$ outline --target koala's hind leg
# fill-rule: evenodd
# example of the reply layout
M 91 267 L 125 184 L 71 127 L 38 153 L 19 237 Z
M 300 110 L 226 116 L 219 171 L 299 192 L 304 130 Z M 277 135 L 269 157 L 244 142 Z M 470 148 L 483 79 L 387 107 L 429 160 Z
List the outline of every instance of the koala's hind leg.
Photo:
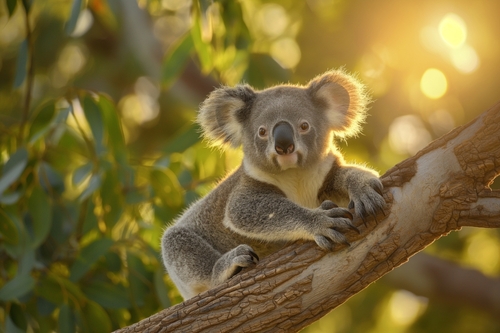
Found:
M 177 287 L 182 296 L 185 300 L 211 288 L 212 270 L 216 262 L 222 255 L 216 250 L 193 230 L 189 228 L 178 226 L 172 226 L 166 230 L 162 238 L 162 255 L 163 261 L 169 275 Z
M 233 249 L 223 254 L 218 251 L 192 229 L 179 226 L 173 226 L 164 233 L 162 240 L 162 255 L 164 264 L 170 276 L 184 299 L 188 299 L 215 286 L 220 284 L 240 271 L 243 267 L 247 267 L 258 261 L 258 257 L 249 245 L 240 245 Z
M 212 282 L 216 285 L 220 284 L 241 271 L 245 267 L 249 267 L 249 266 L 258 262 L 259 258 L 252 248 L 246 244 L 242 244 L 231 250 L 227 252 L 218 259 L 213 268 L 212 277 Z

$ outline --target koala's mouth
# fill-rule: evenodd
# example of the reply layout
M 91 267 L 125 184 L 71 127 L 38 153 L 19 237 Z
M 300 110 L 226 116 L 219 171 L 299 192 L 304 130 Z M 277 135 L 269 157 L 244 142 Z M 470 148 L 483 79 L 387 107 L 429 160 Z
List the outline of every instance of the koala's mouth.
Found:
M 294 153 L 283 155 L 276 155 L 275 158 L 275 163 L 279 166 L 281 170 L 285 170 L 298 167 L 300 165 L 301 157 L 297 152 L 292 152 Z

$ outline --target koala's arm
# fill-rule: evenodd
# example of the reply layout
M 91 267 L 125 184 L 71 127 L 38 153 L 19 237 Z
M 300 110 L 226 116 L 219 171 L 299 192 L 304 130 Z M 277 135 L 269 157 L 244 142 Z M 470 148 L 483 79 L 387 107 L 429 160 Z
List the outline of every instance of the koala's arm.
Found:
M 245 175 L 244 180 L 234 189 L 228 201 L 224 219 L 224 225 L 233 231 L 244 236 L 265 241 L 292 241 L 300 239 L 313 240 L 324 249 L 331 249 L 331 243 L 348 243 L 342 232 L 350 228 L 355 228 L 351 223 L 352 216 L 347 209 L 337 207 L 332 201 L 326 201 L 319 207 L 315 209 L 304 208 L 292 202 L 279 189 L 274 186 L 254 180 Z
M 368 215 L 376 215 L 378 211 L 382 211 L 385 205 L 385 201 L 382 195 L 383 186 L 378 177 L 378 173 L 373 170 L 356 165 L 345 164 L 340 158 L 332 167 L 326 178 L 318 196 L 320 200 L 330 199 L 335 201 L 338 200 L 350 200 L 348 208 L 354 208 L 356 212 L 363 218 Z

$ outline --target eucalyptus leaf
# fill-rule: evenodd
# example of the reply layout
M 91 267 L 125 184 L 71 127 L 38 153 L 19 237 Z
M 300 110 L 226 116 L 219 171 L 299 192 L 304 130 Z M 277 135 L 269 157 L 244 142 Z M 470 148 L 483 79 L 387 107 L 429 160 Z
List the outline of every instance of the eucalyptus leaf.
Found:
M 18 88 L 22 85 L 26 78 L 27 73 L 28 55 L 28 44 L 27 40 L 25 40 L 21 43 L 20 47 L 16 66 L 16 73 L 14 81 L 14 88 Z
M 49 129 L 53 119 L 56 112 L 55 103 L 54 101 L 49 101 L 51 102 L 46 103 L 38 110 L 36 115 L 31 124 L 29 131 L 28 137 L 30 143 L 33 143 L 47 133 Z
M 132 306 L 128 298 L 127 290 L 121 285 L 117 285 L 110 282 L 104 282 L 96 281 L 83 288 L 83 291 L 88 298 L 94 301 L 103 307 L 107 309 L 119 309 L 128 308 Z
M 78 19 L 82 9 L 82 0 L 74 0 L 71 9 L 70 15 L 65 27 L 65 31 L 67 35 L 71 35 L 75 29 Z
M 70 281 L 75 282 L 82 278 L 90 269 L 109 249 L 113 243 L 112 239 L 106 238 L 100 238 L 91 243 L 85 247 L 81 250 L 79 255 L 73 264 L 70 269 Z
M 176 152 L 182 152 L 200 141 L 200 137 L 201 129 L 197 124 L 193 124 L 184 131 L 177 135 L 162 148 L 163 154 L 170 154 Z
M 27 274 L 21 274 L 16 276 L 5 284 L 3 286 L 0 290 L 0 301 L 11 301 L 15 300 L 31 291 L 35 285 L 35 281 L 31 275 Z
M 107 143 L 111 149 L 115 158 L 118 162 L 122 164 L 126 164 L 127 160 L 127 151 L 123 131 L 121 125 L 120 118 L 117 110 L 114 104 L 107 96 L 100 94 L 98 99 L 97 104 L 102 113 L 102 117 L 108 138 Z
M 58 320 L 59 333 L 74 333 L 76 330 L 76 326 L 75 317 L 73 312 L 71 308 L 67 304 L 63 304 L 60 308 Z
M 163 308 L 167 308 L 171 306 L 172 305 L 169 297 L 168 296 L 168 289 L 163 279 L 164 275 L 165 275 L 163 269 L 159 269 L 155 272 L 154 279 L 154 284 L 156 292 L 157 295 L 160 301 L 160 303 Z
M 15 153 L 11 155 L 9 159 L 3 168 L 2 175 L 0 178 L 0 195 L 21 176 L 28 162 L 28 151 L 24 148 L 19 148 Z
M 59 172 L 54 169 L 51 165 L 44 161 L 39 165 L 38 170 L 39 180 L 40 178 L 40 184 L 45 191 L 50 194 L 62 194 L 65 190 L 65 186 L 63 177 L 59 173 Z
M 77 185 L 81 183 L 90 173 L 92 171 L 93 165 L 91 162 L 87 162 L 87 163 L 82 165 L 75 170 L 73 174 L 72 179 L 73 184 Z
M 81 202 L 86 199 L 93 193 L 101 186 L 101 179 L 100 175 L 96 174 L 94 174 L 90 179 L 90 180 L 87 186 L 82 193 L 79 198 L 80 203 Z
M 101 155 L 105 151 L 104 146 L 104 125 L 102 115 L 99 106 L 95 101 L 91 95 L 87 94 L 83 97 L 82 105 L 84 112 L 86 118 L 91 130 L 94 139 L 95 147 L 97 155 Z
M 0 207 L 0 235 L 3 235 L 2 240 L 11 244 L 16 244 L 19 240 L 18 228 L 15 223 L 7 213 L 4 208 Z
M 7 6 L 9 14 L 9 17 L 11 17 L 14 13 L 17 6 L 17 0 L 7 0 Z
M 83 309 L 84 318 L 87 324 L 91 326 L 89 331 L 93 333 L 108 333 L 112 331 L 112 326 L 111 321 L 108 315 L 104 309 L 97 303 L 89 300 L 86 304 Z
M 10 320 L 10 324 L 8 320 L 7 327 L 7 332 L 11 333 L 22 332 L 26 332 L 27 328 L 27 321 L 25 313 L 22 308 L 19 304 L 13 303 L 10 308 L 10 310 L 8 318 Z
M 40 187 L 36 186 L 33 190 L 28 200 L 28 210 L 33 222 L 33 234 L 32 247 L 35 248 L 39 246 L 46 238 L 49 233 L 52 221 L 52 211 L 51 206 L 46 194 Z
M 161 81 L 164 87 L 168 87 L 176 80 L 184 68 L 191 55 L 194 46 L 193 41 L 191 34 L 187 34 L 175 44 L 171 46 L 170 50 L 163 62 L 162 75 Z

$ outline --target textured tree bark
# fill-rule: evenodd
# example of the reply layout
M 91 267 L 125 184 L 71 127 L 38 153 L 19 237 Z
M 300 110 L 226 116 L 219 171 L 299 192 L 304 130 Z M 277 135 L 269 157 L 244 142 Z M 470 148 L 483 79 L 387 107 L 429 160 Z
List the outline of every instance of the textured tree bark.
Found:
M 338 246 L 330 253 L 324 252 L 312 242 L 297 242 L 266 258 L 262 259 L 256 267 L 243 272 L 222 285 L 116 332 L 258 332 L 295 332 L 315 321 L 399 265 L 440 237 L 465 226 L 500 228 L 500 191 L 492 191 L 488 186 L 500 172 L 500 103 L 471 122 L 456 129 L 432 143 L 414 156 L 393 167 L 381 178 L 385 187 L 384 196 L 388 204 L 385 214 L 365 221 L 354 220 L 362 233 L 347 233 L 351 246 Z

